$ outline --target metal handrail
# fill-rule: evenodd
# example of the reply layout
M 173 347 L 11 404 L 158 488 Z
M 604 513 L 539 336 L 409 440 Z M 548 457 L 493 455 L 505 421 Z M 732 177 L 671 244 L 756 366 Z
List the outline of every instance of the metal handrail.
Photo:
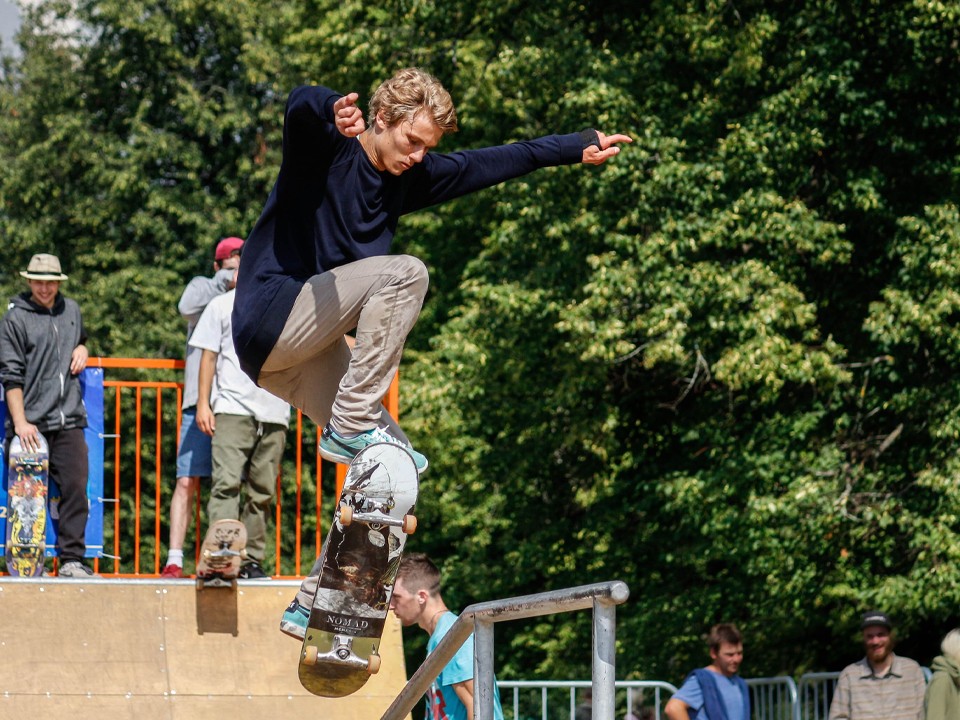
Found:
M 615 695 L 615 607 L 629 598 L 629 588 L 623 581 L 611 581 L 561 590 L 475 604 L 467 607 L 382 716 L 382 720 L 399 720 L 409 715 L 418 701 L 471 634 L 475 634 L 474 655 L 474 719 L 479 720 L 493 720 L 494 677 L 493 670 L 493 624 L 500 622 L 593 608 L 592 681 L 594 708 L 597 718 L 613 718 Z

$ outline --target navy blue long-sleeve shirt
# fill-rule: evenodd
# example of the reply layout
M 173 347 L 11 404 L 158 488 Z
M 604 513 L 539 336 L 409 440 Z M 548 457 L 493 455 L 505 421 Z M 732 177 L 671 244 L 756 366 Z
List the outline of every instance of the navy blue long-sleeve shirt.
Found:
M 357 138 L 345 138 L 335 127 L 333 105 L 342 95 L 321 86 L 300 86 L 291 93 L 287 103 L 284 125 L 282 162 L 278 177 L 259 220 L 244 244 L 232 321 L 235 344 L 242 368 L 255 380 L 279 337 L 302 286 L 312 276 L 364 258 L 388 254 L 400 216 L 546 167 L 581 162 L 583 146 L 580 134 L 554 135 L 508 145 L 448 153 L 426 153 L 422 162 L 398 176 L 375 169 Z

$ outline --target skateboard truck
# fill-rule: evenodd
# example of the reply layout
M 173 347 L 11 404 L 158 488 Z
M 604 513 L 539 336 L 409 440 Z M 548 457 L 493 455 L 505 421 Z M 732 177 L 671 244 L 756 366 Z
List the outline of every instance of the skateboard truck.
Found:
M 405 534 L 409 535 L 415 532 L 417 525 L 417 517 L 410 514 L 404 515 L 402 519 L 395 518 L 377 513 L 371 513 L 355 512 L 351 506 L 344 504 L 340 504 L 338 518 L 341 525 L 346 528 L 354 522 L 358 522 L 369 525 L 390 526 L 400 527 Z
M 351 637 L 336 635 L 334 639 L 334 645 L 327 652 L 321 653 L 316 645 L 306 645 L 303 651 L 303 662 L 309 665 L 314 665 L 321 661 L 338 663 L 354 668 L 365 670 L 372 675 L 379 671 L 381 663 L 381 656 L 375 652 L 366 660 L 354 653 L 352 647 L 353 641 Z
M 203 556 L 206 560 L 210 561 L 211 573 L 197 576 L 197 581 L 198 587 L 226 587 L 231 586 L 234 578 L 226 579 L 223 573 L 217 570 L 218 564 L 229 568 L 229 562 L 221 563 L 215 561 L 220 560 L 230 561 L 228 560 L 238 557 L 244 559 L 247 557 L 246 547 L 238 551 L 230 549 L 228 546 L 215 550 L 204 549 Z
M 232 550 L 228 547 L 224 547 L 214 551 L 204 549 L 203 556 L 208 559 L 220 559 L 237 557 L 246 558 L 247 556 L 246 550 L 244 547 L 241 551 Z

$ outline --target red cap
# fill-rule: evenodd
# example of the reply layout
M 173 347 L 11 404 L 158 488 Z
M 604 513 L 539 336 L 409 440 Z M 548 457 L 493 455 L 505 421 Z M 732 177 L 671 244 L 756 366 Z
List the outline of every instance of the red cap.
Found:
M 243 239 L 236 237 L 228 237 L 221 240 L 216 247 L 215 254 L 215 260 L 219 261 L 230 258 L 235 252 L 239 252 L 242 248 L 244 243 Z

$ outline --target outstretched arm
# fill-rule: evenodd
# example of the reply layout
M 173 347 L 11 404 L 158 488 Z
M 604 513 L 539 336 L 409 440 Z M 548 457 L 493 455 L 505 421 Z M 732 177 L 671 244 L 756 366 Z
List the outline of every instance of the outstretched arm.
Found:
M 582 163 L 587 164 L 599 165 L 620 153 L 619 143 L 632 143 L 632 138 L 623 134 L 606 135 L 591 128 L 583 131 L 581 135 L 584 139 L 585 146 L 583 152 Z
M 408 213 L 522 176 L 540 168 L 585 163 L 600 164 L 619 153 L 618 143 L 632 141 L 625 135 L 606 135 L 590 129 L 585 131 L 544 137 L 504 145 L 447 153 L 426 153 L 422 162 L 403 174 L 409 185 L 404 201 L 403 213 Z

